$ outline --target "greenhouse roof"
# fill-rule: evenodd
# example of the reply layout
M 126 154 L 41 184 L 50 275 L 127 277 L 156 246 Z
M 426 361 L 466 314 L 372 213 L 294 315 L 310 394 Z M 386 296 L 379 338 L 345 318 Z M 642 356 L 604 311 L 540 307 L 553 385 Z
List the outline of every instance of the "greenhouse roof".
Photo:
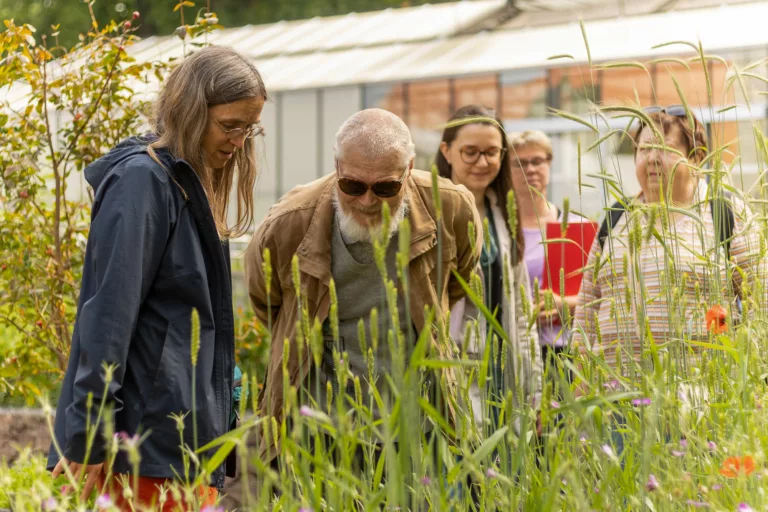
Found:
M 592 0 L 523 0 L 508 2 L 501 0 L 465 0 L 457 2 L 271 24 L 222 29 L 207 36 L 210 43 L 230 46 L 252 59 L 262 74 L 269 90 L 275 92 L 374 83 L 386 83 L 524 69 L 536 69 L 587 62 L 587 52 L 576 12 L 593 13 L 584 17 L 592 60 L 596 62 L 619 61 L 692 52 L 691 47 L 676 45 L 653 49 L 658 45 L 672 41 L 702 42 L 705 51 L 710 54 L 768 45 L 768 33 L 763 26 L 768 16 L 768 2 L 749 2 L 736 0 L 726 5 L 712 5 L 715 0 L 676 0 L 671 11 L 668 0 L 650 0 L 642 6 Z M 182 57 L 185 44 L 176 36 L 154 36 L 129 47 L 129 53 L 140 62 Z M 18 102 L 23 99 L 22 87 L 15 87 L 7 97 Z M 627 5 L 623 13 L 606 17 L 596 14 Z M 141 85 L 149 95 L 157 88 L 156 82 Z M 551 57 L 564 54 L 571 55 L 552 61 Z
M 510 3 L 499 0 L 465 1 L 293 22 L 225 29 L 210 35 L 210 42 L 233 47 L 253 59 L 273 91 L 319 88 L 364 83 L 381 83 L 529 68 L 539 68 L 571 62 L 586 62 L 587 54 L 578 20 L 543 26 L 515 26 L 517 16 L 505 22 Z M 768 45 L 768 34 L 762 25 L 768 17 L 768 4 L 759 2 L 737 4 L 695 9 L 684 9 L 596 20 L 586 23 L 592 59 L 596 61 L 624 60 L 647 56 L 685 53 L 691 49 L 684 46 L 670 46 L 654 50 L 653 46 L 680 39 L 694 43 L 700 40 L 708 53 Z M 140 61 L 182 56 L 182 43 L 177 37 L 151 37 L 131 48 L 131 54 Z M 500 20 L 495 30 L 476 30 L 491 17 Z M 568 53 L 574 58 L 552 62 L 549 57 Z M 544 0 L 530 1 L 526 4 L 544 4 Z M 567 0 L 545 0 L 560 3 Z

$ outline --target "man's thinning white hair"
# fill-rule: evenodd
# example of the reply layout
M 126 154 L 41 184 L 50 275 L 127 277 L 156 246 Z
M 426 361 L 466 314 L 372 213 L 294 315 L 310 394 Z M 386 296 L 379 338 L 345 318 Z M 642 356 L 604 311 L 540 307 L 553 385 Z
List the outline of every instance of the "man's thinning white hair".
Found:
M 372 108 L 358 112 L 346 120 L 337 133 L 334 149 L 337 158 L 342 159 L 345 148 L 354 147 L 368 158 L 374 160 L 399 155 L 402 160 L 402 166 L 406 167 L 415 156 L 415 145 L 412 141 L 410 131 L 404 122 L 397 115 L 382 109 Z

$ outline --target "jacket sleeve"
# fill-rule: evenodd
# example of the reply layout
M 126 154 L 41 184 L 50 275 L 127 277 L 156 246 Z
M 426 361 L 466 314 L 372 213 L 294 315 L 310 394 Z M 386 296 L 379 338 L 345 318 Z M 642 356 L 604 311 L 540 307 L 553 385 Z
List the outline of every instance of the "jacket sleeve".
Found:
M 87 425 L 96 426 L 102 400 L 117 413 L 124 405 L 118 396 L 125 374 L 129 349 L 141 307 L 152 285 L 163 256 L 172 225 L 171 194 L 168 185 L 168 177 L 160 167 L 155 169 L 133 159 L 111 172 L 97 190 L 83 271 L 83 290 L 75 330 L 79 340 L 79 355 L 73 380 L 72 401 L 65 409 L 66 432 L 62 451 L 67 460 L 82 463 L 85 459 L 88 442 Z M 87 463 L 99 463 L 105 461 L 104 443 L 93 442 Z M 116 364 L 112 380 L 106 384 L 104 364 Z M 92 406 L 88 407 L 88 395 L 92 393 Z
M 460 185 L 458 193 L 459 197 L 457 211 L 453 217 L 453 232 L 456 240 L 457 262 L 457 272 L 466 283 L 470 282 L 471 274 L 476 268 L 480 258 L 483 235 L 482 222 L 475 206 L 470 192 Z M 456 302 L 464 297 L 465 293 L 459 282 L 451 276 L 448 282 L 448 288 L 449 304 L 451 309 Z M 475 225 L 476 240 L 470 240 L 468 226 L 470 221 Z
M 532 303 L 532 296 L 528 271 L 526 265 L 523 261 L 514 267 L 514 288 L 515 319 L 516 329 L 511 335 L 515 337 L 512 341 L 517 343 L 516 351 L 508 351 L 512 353 L 517 352 L 521 358 L 522 364 L 523 386 L 527 396 L 535 404 L 540 404 L 543 368 L 539 343 L 537 326 L 528 327 L 528 320 L 525 316 L 522 305 L 524 300 Z M 521 292 L 521 283 L 523 288 Z
M 278 254 L 276 243 L 272 236 L 271 222 L 268 218 L 259 227 L 253 237 L 244 255 L 244 264 L 245 276 L 249 295 L 253 309 L 258 319 L 266 326 L 270 317 L 274 326 L 282 301 L 281 288 L 279 279 Z M 269 249 L 270 254 L 271 282 L 268 294 L 266 279 L 264 253 L 265 249 Z

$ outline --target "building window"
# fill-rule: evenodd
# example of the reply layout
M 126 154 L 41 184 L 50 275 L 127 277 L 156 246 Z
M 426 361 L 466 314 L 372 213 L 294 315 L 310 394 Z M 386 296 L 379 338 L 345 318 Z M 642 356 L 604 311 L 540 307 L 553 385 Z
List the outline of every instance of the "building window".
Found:
M 602 97 L 602 105 L 632 105 L 637 106 L 638 102 L 642 106 L 655 104 L 653 90 L 653 79 L 654 65 L 647 65 L 646 70 L 630 67 L 612 68 L 601 70 L 600 82 Z
M 680 64 L 676 63 L 663 63 L 657 65 L 655 84 L 655 97 L 652 104 L 665 105 L 681 104 L 682 100 L 675 84 L 676 81 L 687 103 L 692 109 L 706 109 L 709 105 L 718 106 L 733 103 L 732 89 L 726 90 L 725 84 L 728 67 L 720 61 L 708 61 L 707 72 L 705 72 L 703 64 L 699 61 L 689 62 L 690 71 Z M 707 75 L 708 73 L 712 94 L 710 98 L 707 85 Z
M 550 94 L 550 106 L 575 114 L 587 114 L 590 109 L 589 102 L 599 102 L 601 98 L 599 81 L 600 75 L 599 70 L 590 70 L 588 66 L 577 66 L 573 67 L 556 68 L 549 70 Z
M 503 72 L 500 77 L 502 96 L 501 118 L 504 120 L 534 118 L 542 118 L 547 116 L 547 75 L 545 70 L 538 71 L 523 71 Z
M 450 116 L 450 84 L 448 79 L 425 81 L 409 83 L 408 92 L 408 123 L 411 127 L 415 127 L 432 130 L 440 130 Z
M 369 85 L 364 87 L 364 98 L 363 102 L 365 108 L 381 108 L 387 110 L 404 119 L 406 114 L 405 93 L 403 84 L 378 84 L 374 85 Z

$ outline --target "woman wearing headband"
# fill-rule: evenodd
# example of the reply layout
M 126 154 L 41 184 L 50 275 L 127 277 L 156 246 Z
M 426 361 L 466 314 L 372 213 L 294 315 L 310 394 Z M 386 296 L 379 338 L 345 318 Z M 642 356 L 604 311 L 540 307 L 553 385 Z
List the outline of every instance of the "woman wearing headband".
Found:
M 436 158 L 436 164 L 440 175 L 466 187 L 475 196 L 475 205 L 488 228 L 481 256 L 481 275 L 484 303 L 508 336 L 510 344 L 495 343 L 491 359 L 490 383 L 472 383 L 470 394 L 474 415 L 478 420 L 484 417 L 496 421 L 498 410 L 482 398 L 498 401 L 506 397 L 508 390 L 514 389 L 515 400 L 521 387 L 530 404 L 539 402 L 541 387 L 541 361 L 536 330 L 530 328 L 523 312 L 523 295 L 530 303 L 530 284 L 523 256 L 524 246 L 519 218 L 510 219 L 507 202 L 508 194 L 512 188 L 507 139 L 500 121 L 493 111 L 473 104 L 461 108 L 448 120 Z M 469 299 L 465 298 L 454 307 L 451 313 L 451 335 L 462 344 L 470 357 L 479 358 L 484 354 L 487 330 L 493 330 Z M 469 340 L 465 339 L 467 321 L 480 320 L 479 336 L 471 335 Z

